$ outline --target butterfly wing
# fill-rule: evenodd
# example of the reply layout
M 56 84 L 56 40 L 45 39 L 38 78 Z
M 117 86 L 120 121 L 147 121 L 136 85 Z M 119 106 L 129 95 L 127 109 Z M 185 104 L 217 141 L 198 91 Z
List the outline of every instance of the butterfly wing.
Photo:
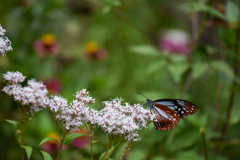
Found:
M 191 102 L 185 100 L 177 99 L 162 99 L 154 101 L 155 105 L 158 104 L 166 106 L 170 109 L 176 112 L 181 120 L 183 118 L 186 116 L 195 114 L 198 110 L 198 107 L 194 104 Z
M 151 109 L 151 112 L 157 115 L 156 118 L 157 118 L 157 122 L 154 122 L 155 127 L 156 129 L 165 131 L 170 130 L 174 128 L 178 125 L 179 121 L 180 121 L 179 116 L 175 111 L 164 105 L 157 103 L 155 103 L 154 108 Z

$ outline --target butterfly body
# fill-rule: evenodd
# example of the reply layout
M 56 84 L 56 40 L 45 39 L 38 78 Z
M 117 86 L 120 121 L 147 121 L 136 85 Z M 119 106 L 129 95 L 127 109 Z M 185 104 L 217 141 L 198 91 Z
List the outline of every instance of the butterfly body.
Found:
M 154 123 L 156 129 L 165 131 L 170 130 L 174 128 L 178 125 L 179 121 L 186 116 L 194 114 L 198 111 L 198 107 L 194 104 L 191 102 L 185 100 L 179 99 L 161 99 L 153 101 L 149 99 L 147 99 L 147 104 L 150 109 L 151 113 L 155 114 L 156 116 L 157 121 L 155 122 Z

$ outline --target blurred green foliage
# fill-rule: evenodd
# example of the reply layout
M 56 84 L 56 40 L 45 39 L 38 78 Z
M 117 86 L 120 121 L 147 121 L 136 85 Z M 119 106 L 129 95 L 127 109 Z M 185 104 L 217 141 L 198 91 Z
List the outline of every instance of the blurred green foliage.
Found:
M 184 160 L 189 159 L 200 160 L 204 159 L 204 148 L 200 130 L 202 126 L 205 130 L 209 159 L 216 160 L 240 159 L 240 135 L 239 78 L 239 55 L 240 41 L 238 37 L 240 33 L 239 8 L 239 1 L 218 1 L 213 5 L 207 5 L 200 0 L 196 1 L 183 1 L 153 0 L 149 1 L 145 0 L 64 0 L 0 0 L 0 24 L 7 30 L 6 35 L 12 42 L 13 51 L 7 53 L 6 57 L 0 57 L 0 75 L 9 71 L 20 71 L 29 79 L 34 78 L 41 80 L 56 78 L 60 80 L 62 90 L 61 95 L 70 101 L 74 99 L 74 94 L 85 87 L 97 102 L 91 107 L 101 109 L 101 102 L 116 97 L 120 97 L 132 104 L 145 101 L 145 97 L 135 94 L 136 90 L 143 93 L 152 100 L 167 98 L 176 98 L 190 100 L 199 107 L 199 112 L 182 120 L 176 128 L 166 132 L 156 130 L 151 123 L 148 129 L 140 132 L 141 141 L 135 143 L 124 158 L 131 160 L 141 159 L 162 160 Z M 160 37 L 158 32 L 162 29 L 184 29 L 192 36 L 198 34 L 191 29 L 195 22 L 189 17 L 194 16 L 202 17 L 198 19 L 200 26 L 202 19 L 212 20 L 217 19 L 223 21 L 228 26 L 212 26 L 205 29 L 190 56 L 174 54 L 168 54 L 158 48 L 158 44 Z M 3 119 L 19 120 L 17 106 L 11 98 L 4 93 L 0 92 L 1 119 L 0 124 L 1 129 L 0 138 L 0 152 L 1 158 L 10 160 L 19 159 L 21 151 L 14 137 L 15 133 L 15 128 Z M 33 147 L 33 154 L 31 159 L 37 160 L 42 159 L 39 144 L 46 134 L 57 129 L 50 114 L 45 110 L 36 114 L 29 123 L 26 138 L 26 144 Z M 46 32 L 55 35 L 57 41 L 61 46 L 60 54 L 54 56 L 40 57 L 34 49 L 34 43 L 42 37 Z M 85 45 L 90 41 L 95 41 L 108 52 L 108 57 L 103 60 L 86 59 Z M 90 147 L 81 150 L 71 147 L 62 153 L 62 159 L 90 159 Z M 95 138 L 99 141 L 94 144 L 94 155 L 96 159 L 106 150 L 107 136 L 97 127 Z M 229 122 L 226 117 L 231 93 L 235 93 Z M 112 155 L 113 159 L 118 159 L 124 148 L 122 143 Z M 218 143 L 222 133 L 221 128 L 228 122 L 225 140 Z M 225 12 L 221 13 L 215 7 L 221 3 L 225 6 Z M 7 84 L 3 80 L 3 76 L 0 76 L 0 88 Z

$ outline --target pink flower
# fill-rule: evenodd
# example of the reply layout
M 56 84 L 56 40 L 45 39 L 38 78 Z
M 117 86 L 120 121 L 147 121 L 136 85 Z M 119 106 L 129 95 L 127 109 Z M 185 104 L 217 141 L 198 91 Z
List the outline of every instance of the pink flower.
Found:
M 44 34 L 41 40 L 36 41 L 34 44 L 34 48 L 36 52 L 37 52 L 40 57 L 53 56 L 55 56 L 60 53 L 60 47 L 59 43 L 56 42 L 55 37 L 53 34 L 47 33 L 49 34 Z
M 176 30 L 172 30 L 165 32 L 165 33 L 162 37 L 159 44 L 160 48 L 166 51 L 167 52 L 174 53 L 178 53 L 183 55 L 187 55 L 189 50 L 189 39 L 188 35 L 184 31 Z
M 62 90 L 62 87 L 60 81 L 58 79 L 52 78 L 54 79 L 47 79 L 43 80 L 43 84 L 46 85 L 47 88 L 50 94 L 60 94 Z
M 82 136 L 75 139 L 74 140 L 72 143 L 73 146 L 77 148 L 83 148 L 87 147 L 90 143 L 90 137 L 86 135 L 87 136 Z M 89 134 L 89 133 L 85 128 L 81 128 L 78 130 L 76 130 L 71 133 L 76 133 Z

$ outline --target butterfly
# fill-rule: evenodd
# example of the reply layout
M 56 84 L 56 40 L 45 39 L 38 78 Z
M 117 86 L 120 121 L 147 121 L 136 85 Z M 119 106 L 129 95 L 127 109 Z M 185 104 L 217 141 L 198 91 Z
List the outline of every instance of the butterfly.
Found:
M 146 103 L 150 110 L 152 114 L 155 114 L 156 116 L 157 121 L 155 122 L 153 122 L 155 126 L 155 128 L 159 130 L 166 131 L 170 130 L 174 128 L 178 125 L 179 121 L 186 116 L 195 114 L 198 110 L 198 107 L 194 104 L 191 102 L 185 100 L 179 99 L 161 99 L 153 101 L 149 99 L 145 96 L 147 99 L 147 103 Z M 140 93 L 140 94 L 144 96 L 144 95 Z

